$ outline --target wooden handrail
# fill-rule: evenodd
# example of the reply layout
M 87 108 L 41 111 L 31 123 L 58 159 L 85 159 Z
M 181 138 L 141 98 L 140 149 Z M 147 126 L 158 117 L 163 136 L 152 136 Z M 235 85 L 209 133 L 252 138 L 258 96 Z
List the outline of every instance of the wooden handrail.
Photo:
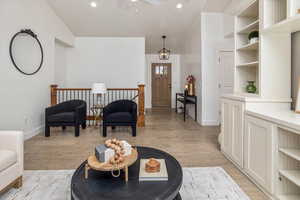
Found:
M 137 88 L 109 88 L 106 90 L 111 91 L 124 91 L 122 92 L 129 91 L 136 91 L 137 93 L 137 95 L 133 97 L 134 98 L 129 100 L 136 100 L 134 99 L 138 98 L 138 121 L 137 123 L 139 127 L 144 127 L 145 125 L 145 85 L 141 84 L 137 86 L 139 87 Z M 58 93 L 61 92 L 67 92 L 65 91 L 74 92 L 79 91 L 84 92 L 89 94 L 91 90 L 91 88 L 58 88 L 58 85 L 52 85 L 50 86 L 51 96 L 51 106 L 55 105 L 60 102 L 58 102 Z M 88 118 L 91 118 L 91 116 L 88 116 Z
M 89 91 L 93 89 L 90 88 L 56 88 L 57 91 Z M 107 88 L 108 91 L 138 91 L 138 88 Z

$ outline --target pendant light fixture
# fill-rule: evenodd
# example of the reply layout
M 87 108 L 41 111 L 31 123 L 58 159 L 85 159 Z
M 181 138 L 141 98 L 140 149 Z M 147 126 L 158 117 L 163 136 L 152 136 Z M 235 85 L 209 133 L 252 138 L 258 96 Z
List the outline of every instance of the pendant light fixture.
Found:
M 166 35 L 162 36 L 163 44 L 163 48 L 158 52 L 159 54 L 159 59 L 162 60 L 169 60 L 171 51 L 165 48 L 165 44 L 166 36 L 164 36 Z

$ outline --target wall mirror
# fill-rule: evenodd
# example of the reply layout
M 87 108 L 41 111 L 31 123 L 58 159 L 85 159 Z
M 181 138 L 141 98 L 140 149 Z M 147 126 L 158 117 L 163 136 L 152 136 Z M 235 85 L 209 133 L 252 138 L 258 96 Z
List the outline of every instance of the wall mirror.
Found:
M 12 62 L 16 69 L 23 74 L 28 75 L 32 75 L 38 72 L 41 68 L 43 64 L 44 55 L 43 54 L 43 49 L 41 44 L 37 36 L 33 31 L 29 29 L 24 29 L 26 30 L 22 30 L 14 35 L 10 42 L 10 49 L 9 49 Z

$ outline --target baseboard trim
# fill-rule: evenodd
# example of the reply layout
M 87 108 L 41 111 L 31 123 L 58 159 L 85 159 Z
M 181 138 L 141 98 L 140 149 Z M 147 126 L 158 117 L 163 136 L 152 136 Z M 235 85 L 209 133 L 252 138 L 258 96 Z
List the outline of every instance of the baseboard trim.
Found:
M 220 125 L 219 121 L 215 120 L 203 120 L 202 122 L 201 120 L 201 125 L 204 126 L 219 126 Z
M 40 126 L 24 133 L 24 140 L 27 140 L 39 134 L 43 131 L 45 126 L 43 125 L 41 126 Z

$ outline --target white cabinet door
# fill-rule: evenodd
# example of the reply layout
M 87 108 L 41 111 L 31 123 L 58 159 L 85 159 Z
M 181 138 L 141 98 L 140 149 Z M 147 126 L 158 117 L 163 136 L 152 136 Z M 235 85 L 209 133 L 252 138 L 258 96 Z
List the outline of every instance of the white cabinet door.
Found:
M 244 114 L 244 103 L 236 101 L 227 100 L 223 99 L 222 102 L 222 132 L 223 134 L 222 151 L 240 167 L 243 168 L 243 148 Z
M 227 156 L 231 157 L 232 151 L 232 127 L 231 129 L 232 123 L 231 110 L 231 106 L 229 101 L 222 100 L 222 131 L 223 137 L 222 146 L 222 150 Z
M 273 171 L 272 167 L 273 155 L 273 148 L 272 150 L 273 144 L 273 129 L 274 129 L 272 124 L 268 122 L 254 117 L 246 116 L 245 124 L 245 169 L 248 174 L 259 184 L 271 193 L 273 192 L 272 175 Z
M 243 167 L 243 149 L 244 143 L 243 145 L 244 137 L 244 103 L 240 102 L 232 102 L 231 106 L 231 110 L 232 116 L 231 114 L 232 120 L 232 157 L 233 161 L 237 163 L 242 169 Z

